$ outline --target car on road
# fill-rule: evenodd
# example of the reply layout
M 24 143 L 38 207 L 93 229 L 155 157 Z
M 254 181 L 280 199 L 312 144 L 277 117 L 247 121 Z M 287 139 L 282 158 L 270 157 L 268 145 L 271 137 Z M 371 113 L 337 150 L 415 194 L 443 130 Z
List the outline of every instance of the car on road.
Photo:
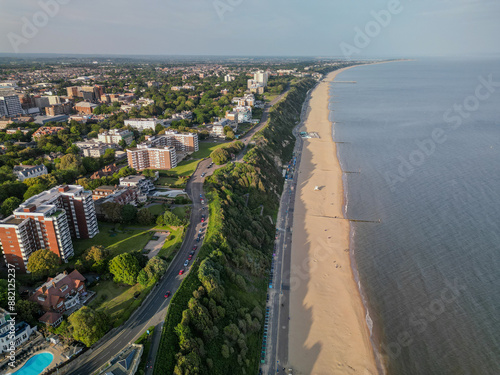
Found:
M 204 204 L 204 200 L 202 198 L 201 200 L 201 204 L 203 205 Z
M 203 231 L 203 228 L 200 228 L 199 231 L 200 235 Z
M 205 177 L 206 173 L 204 171 L 201 175 L 202 178 Z
M 191 259 L 192 261 L 193 255 L 190 254 L 188 257 L 189 262 Z
M 198 247 L 196 244 L 193 248 L 193 255 L 195 250 L 196 251 Z
M 200 198 L 203 198 L 203 196 L 204 195 L 200 194 Z
M 171 292 L 169 291 L 167 291 L 164 297 L 167 298 L 169 298 L 171 294 Z
M 193 255 L 194 257 L 195 252 L 196 251 L 191 251 L 189 255 L 192 257 Z
M 182 269 L 179 271 L 179 275 L 182 275 L 184 273 L 184 269 Z

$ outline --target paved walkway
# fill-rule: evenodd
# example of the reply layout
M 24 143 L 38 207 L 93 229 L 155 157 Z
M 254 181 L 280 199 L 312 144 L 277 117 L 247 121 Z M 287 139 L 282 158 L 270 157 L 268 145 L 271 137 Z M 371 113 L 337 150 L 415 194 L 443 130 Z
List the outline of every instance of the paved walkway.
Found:
M 167 238 L 170 234 L 170 232 L 166 231 L 168 232 L 156 232 L 154 235 L 159 238 L 157 239 L 159 240 L 154 240 L 152 239 L 148 242 L 144 248 L 144 250 L 150 250 L 148 254 L 147 255 L 149 259 L 157 255 L 162 248 Z

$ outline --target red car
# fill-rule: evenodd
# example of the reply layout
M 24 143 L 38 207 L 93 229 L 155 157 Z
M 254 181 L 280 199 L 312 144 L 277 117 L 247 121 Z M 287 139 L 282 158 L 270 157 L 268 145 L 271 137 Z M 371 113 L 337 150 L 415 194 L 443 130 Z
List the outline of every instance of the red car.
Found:
M 196 251 L 197 249 L 197 245 L 196 245 L 193 247 L 193 251 Z
M 184 269 L 182 269 L 179 271 L 179 275 L 182 275 L 184 273 Z
M 164 297 L 167 298 L 169 298 L 171 294 L 171 292 L 169 291 L 167 291 Z
M 194 256 L 190 255 L 189 254 L 188 260 L 192 260 L 192 257 Z
M 205 220 L 202 216 L 201 221 L 201 223 L 204 223 Z

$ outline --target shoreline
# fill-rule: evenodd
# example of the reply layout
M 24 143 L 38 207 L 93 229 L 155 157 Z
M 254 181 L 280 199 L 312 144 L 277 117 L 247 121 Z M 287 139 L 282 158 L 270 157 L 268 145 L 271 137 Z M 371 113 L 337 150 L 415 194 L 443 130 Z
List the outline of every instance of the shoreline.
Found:
M 366 319 L 368 311 L 364 303 L 352 267 L 350 252 L 351 226 L 344 214 L 345 203 L 344 182 L 336 145 L 333 140 L 334 126 L 330 120 L 330 86 L 338 74 L 351 67 L 347 67 L 328 74 L 311 92 L 305 118 L 298 131 L 316 132 L 320 137 L 304 140 L 297 184 L 297 198 L 294 214 L 294 228 L 292 236 L 290 312 L 289 353 L 289 363 L 297 374 L 341 374 L 350 373 L 366 375 L 374 375 L 379 373 L 370 331 Z M 320 190 L 314 190 L 317 185 Z

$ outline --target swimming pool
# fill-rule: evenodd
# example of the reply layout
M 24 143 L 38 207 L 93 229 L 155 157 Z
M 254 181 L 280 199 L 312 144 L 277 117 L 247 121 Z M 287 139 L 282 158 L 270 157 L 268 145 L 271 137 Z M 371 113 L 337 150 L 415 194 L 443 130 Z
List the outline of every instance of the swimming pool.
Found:
M 44 370 L 46 368 L 50 365 L 54 357 L 52 353 L 46 352 L 42 352 L 44 353 L 37 354 L 30 358 L 19 370 L 11 375 L 37 375 L 41 374 Z

